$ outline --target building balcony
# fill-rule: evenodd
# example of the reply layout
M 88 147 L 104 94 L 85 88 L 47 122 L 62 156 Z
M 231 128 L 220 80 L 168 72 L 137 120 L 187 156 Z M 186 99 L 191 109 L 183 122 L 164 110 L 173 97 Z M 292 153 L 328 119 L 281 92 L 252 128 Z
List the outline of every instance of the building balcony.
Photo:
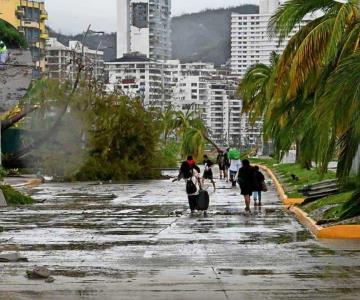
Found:
M 48 39 L 49 37 L 47 30 L 46 32 L 42 32 L 40 35 L 40 39 Z
M 16 13 L 15 11 L 17 17 L 20 19 L 25 16 L 25 12 L 24 8 L 19 6 L 18 8 L 17 6 Z
M 48 20 L 48 13 L 45 11 L 41 11 L 40 16 L 40 20 L 43 21 Z
M 40 24 L 38 22 L 32 21 L 21 21 L 21 27 L 30 28 L 39 28 Z

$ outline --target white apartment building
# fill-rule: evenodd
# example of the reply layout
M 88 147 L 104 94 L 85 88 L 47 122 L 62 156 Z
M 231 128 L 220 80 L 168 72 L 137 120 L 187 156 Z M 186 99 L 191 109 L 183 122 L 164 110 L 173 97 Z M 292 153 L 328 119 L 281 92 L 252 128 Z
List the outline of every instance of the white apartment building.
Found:
M 254 126 L 250 125 L 247 116 L 241 115 L 242 101 L 235 96 L 238 80 L 237 76 L 231 76 L 223 70 L 218 71 L 212 63 L 181 63 L 177 60 L 161 61 L 154 61 L 138 53 L 133 53 L 111 62 L 105 63 L 109 76 L 108 91 L 117 90 L 130 97 L 140 97 L 143 101 L 144 105 L 163 109 L 172 104 L 176 110 L 185 112 L 189 111 L 197 111 L 205 122 L 212 139 L 221 146 L 234 146 L 238 147 L 246 145 L 250 147 L 262 144 L 261 122 L 257 122 Z
M 232 13 L 231 22 L 231 65 L 232 73 L 241 77 L 245 74 L 246 70 L 251 66 L 258 63 L 268 64 L 270 59 L 271 52 L 274 51 L 281 53 L 286 45 L 286 41 L 280 45 L 277 38 L 269 37 L 268 28 L 270 18 L 279 6 L 279 0 L 261 0 L 259 8 L 260 14 L 244 14 Z
M 123 55 L 123 57 L 114 61 L 105 63 L 105 68 L 109 75 L 108 89 L 110 92 L 116 90 L 120 91 L 125 95 L 133 98 L 137 96 L 141 98 L 145 106 L 150 106 L 163 109 L 164 108 L 171 104 L 172 94 L 174 86 L 174 81 L 173 76 L 176 76 L 177 70 L 173 67 L 178 65 L 178 62 L 169 61 L 169 62 L 156 61 L 148 58 L 144 55 L 139 53 L 131 53 Z
M 279 39 L 276 37 L 270 37 L 268 29 L 269 21 L 271 17 L 276 11 L 280 4 L 280 0 L 259 0 L 259 14 L 244 14 L 232 13 L 231 22 L 231 69 L 233 74 L 241 77 L 245 74 L 247 69 L 251 66 L 258 63 L 269 64 L 271 53 L 275 51 L 277 53 L 282 53 L 291 37 L 293 35 L 297 32 L 300 27 L 308 23 L 312 18 L 312 16 L 308 16 L 281 44 L 279 44 Z
M 80 41 L 69 41 L 69 46 L 66 46 L 61 43 L 55 38 L 49 38 L 46 43 L 46 72 L 49 78 L 53 78 L 63 80 L 75 80 L 77 67 L 76 66 L 75 60 L 81 56 L 82 51 L 84 51 L 83 61 L 86 66 L 86 75 L 91 76 L 96 79 L 100 79 L 104 74 L 104 54 L 102 51 L 92 50 L 87 47 L 82 45 Z
M 208 99 L 208 77 L 216 73 L 216 70 L 214 64 L 198 62 L 200 63 L 186 63 L 178 64 L 177 68 L 178 70 L 176 82 L 176 87 L 173 94 L 173 105 L 178 109 L 184 111 L 190 110 L 193 111 L 195 110 L 201 113 L 201 117 L 205 120 L 207 119 L 207 111 L 206 111 Z
M 262 129 L 263 123 L 259 120 L 252 125 L 249 121 L 248 115 L 241 114 L 242 108 L 242 100 L 236 96 L 236 91 L 238 83 L 238 78 L 233 76 L 222 75 L 208 78 L 209 87 L 208 106 L 207 108 L 208 114 L 206 121 L 211 134 L 212 139 L 219 144 L 224 146 L 228 145 L 233 147 L 237 147 L 241 149 L 256 148 L 261 150 L 263 146 Z
M 117 58 L 121 58 L 128 53 L 138 52 L 153 60 L 169 60 L 171 57 L 171 0 L 117 0 Z

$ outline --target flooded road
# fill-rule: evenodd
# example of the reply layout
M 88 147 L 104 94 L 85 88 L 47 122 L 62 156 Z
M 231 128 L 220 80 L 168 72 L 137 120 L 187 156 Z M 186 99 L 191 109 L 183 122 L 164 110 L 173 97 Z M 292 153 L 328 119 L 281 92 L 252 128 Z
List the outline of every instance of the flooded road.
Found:
M 214 195 L 210 188 L 211 208 L 208 216 L 189 216 L 184 183 L 172 183 L 168 180 L 115 185 L 82 184 L 45 184 L 35 189 L 34 197 L 39 200 L 46 200 L 45 203 L 23 208 L 0 209 L 0 226 L 5 229 L 0 235 L 0 253 L 18 252 L 30 262 L 0 263 L 0 299 L 208 299 L 358 299 L 360 295 L 360 242 L 317 241 L 293 217 L 285 212 L 273 191 L 266 193 L 262 209 L 252 209 L 251 215 L 245 214 L 242 200 L 237 189 L 228 189 L 229 185 L 218 181 L 219 188 Z M 46 284 L 43 280 L 28 280 L 24 273 L 35 266 L 47 266 L 52 272 L 55 282 Z

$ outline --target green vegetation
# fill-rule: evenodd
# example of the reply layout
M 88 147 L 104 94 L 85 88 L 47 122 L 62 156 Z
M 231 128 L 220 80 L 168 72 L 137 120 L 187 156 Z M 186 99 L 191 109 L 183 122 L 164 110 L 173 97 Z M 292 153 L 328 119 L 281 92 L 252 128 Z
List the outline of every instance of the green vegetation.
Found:
M 105 97 L 95 97 L 92 108 L 87 116 L 88 124 L 93 127 L 89 132 L 88 150 L 90 155 L 88 159 L 78 173 L 77 178 L 81 180 L 93 180 L 98 179 L 111 180 L 142 179 L 153 178 L 157 175 L 152 168 L 156 167 L 156 149 L 160 134 L 159 127 L 154 116 L 155 112 L 149 110 L 145 110 L 140 99 L 131 99 L 127 97 L 103 96 Z
M 301 205 L 304 211 L 308 213 L 310 213 L 316 210 L 326 206 L 332 206 L 336 205 L 336 210 L 340 209 L 339 208 L 338 204 L 343 204 L 348 201 L 351 197 L 352 196 L 352 192 L 344 192 L 346 193 L 341 193 L 339 194 L 326 197 L 314 202 L 306 204 Z M 331 218 L 335 218 L 335 216 L 331 216 Z
M 337 195 L 333 195 L 319 200 L 315 202 L 302 205 L 302 209 L 303 209 L 308 213 L 320 224 L 342 221 L 359 215 L 358 202 L 355 207 L 351 205 L 352 201 L 354 198 L 354 191 L 344 192 Z
M 330 171 L 325 174 L 319 174 L 318 170 L 315 168 L 308 169 L 304 169 L 300 164 L 280 164 L 272 166 L 272 169 L 274 169 L 280 180 L 283 184 L 287 193 L 290 198 L 294 198 L 303 197 L 297 190 L 301 188 L 305 185 L 309 185 L 325 180 L 336 179 L 336 174 Z M 294 180 L 291 176 L 292 174 L 298 177 L 299 180 Z
M 13 27 L 4 21 L 0 19 L 0 40 L 2 40 L 6 44 L 8 48 L 25 48 L 27 47 L 27 43 L 25 37 L 21 34 Z
M 15 189 L 8 185 L 0 185 L 0 188 L 3 192 L 8 205 L 26 205 L 31 204 L 34 202 L 32 198 L 20 192 L 15 190 Z
M 7 175 L 7 171 L 2 167 L 0 167 L 0 180 L 1 182 L 6 175 Z
M 303 27 L 292 37 L 281 55 L 272 54 L 270 65 L 258 64 L 251 67 L 245 75 L 239 86 L 238 93 L 244 100 L 244 112 L 250 113 L 253 121 L 260 117 L 264 117 L 264 135 L 273 141 L 277 158 L 280 158 L 295 145 L 297 150 L 297 162 L 302 167 L 313 171 L 314 175 L 301 172 L 300 168 L 290 166 L 279 167 L 278 173 L 285 174 L 285 187 L 291 188 L 295 186 L 286 178 L 290 172 L 300 177 L 300 183 L 312 182 L 318 173 L 327 178 L 328 163 L 335 158 L 338 160 L 337 177 L 341 183 L 346 183 L 352 175 L 351 170 L 360 142 L 360 114 L 353 113 L 360 111 L 359 91 L 360 87 L 360 45 L 359 41 L 360 31 L 360 0 L 353 0 L 343 3 L 331 0 L 287 0 L 277 11 L 271 19 L 270 26 L 272 33 L 280 37 L 281 41 L 288 37 L 291 33 L 308 14 L 320 11 L 323 13 Z M 352 200 L 344 204 L 346 211 L 341 217 L 350 217 L 360 214 L 360 192 L 353 194 Z M 317 170 L 312 170 L 312 162 L 316 162 Z M 290 195 L 295 196 L 296 192 L 291 191 Z
M 139 98 L 132 99 L 117 92 L 110 94 L 104 92 L 104 86 L 100 83 L 81 80 L 77 85 L 70 82 L 61 83 L 55 80 L 43 79 L 34 84 L 27 97 L 27 101 L 38 107 L 29 117 L 18 123 L 24 129 L 24 133 L 32 133 L 22 136 L 20 144 L 22 148 L 12 155 L 6 156 L 3 163 L 9 168 L 14 167 L 20 159 L 26 163 L 30 163 L 33 170 L 37 173 L 52 175 L 59 180 L 118 180 L 152 179 L 161 177 L 160 168 L 175 167 L 178 161 L 188 155 L 192 155 L 197 158 L 202 158 L 205 145 L 209 143 L 217 147 L 209 138 L 207 130 L 197 111 L 183 113 L 175 110 L 170 106 L 163 110 L 152 107 L 145 107 Z
M 360 29 L 358 25 L 360 18 L 360 0 L 353 0 L 345 3 L 317 0 L 310 1 L 302 0 L 289 0 L 281 6 L 271 20 L 272 31 L 282 39 L 286 38 L 304 18 L 308 14 L 319 10 L 325 13 L 302 27 L 290 40 L 285 50 L 280 56 L 273 54 L 270 65 L 256 64 L 249 69 L 240 84 L 238 93 L 244 100 L 244 112 L 251 113 L 253 121 L 264 115 L 265 137 L 273 140 L 277 156 L 281 157 L 295 145 L 297 146 L 297 160 L 303 167 L 310 167 L 312 160 L 316 162 L 321 172 L 326 172 L 329 161 L 335 157 L 339 157 L 338 176 L 341 180 L 346 180 L 350 173 L 354 157 L 360 143 L 359 127 L 360 117 L 352 112 L 360 110 L 359 98 L 360 72 L 358 62 L 360 58 L 360 46 L 358 40 Z
M 287 194 L 291 198 L 301 198 L 304 196 L 297 191 L 303 187 L 303 186 L 312 184 L 317 183 L 323 180 L 327 180 L 336 179 L 336 174 L 330 171 L 325 174 L 320 174 L 317 168 L 304 169 L 300 164 L 279 164 L 277 160 L 273 158 L 251 158 L 251 163 L 264 165 L 272 169 L 279 180 L 282 184 Z M 291 176 L 292 175 L 298 176 L 298 180 L 294 180 Z

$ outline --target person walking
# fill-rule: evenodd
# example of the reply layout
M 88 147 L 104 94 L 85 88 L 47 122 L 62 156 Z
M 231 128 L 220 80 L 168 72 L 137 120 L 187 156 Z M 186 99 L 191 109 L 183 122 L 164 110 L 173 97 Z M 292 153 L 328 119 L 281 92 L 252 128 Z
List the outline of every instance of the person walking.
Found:
M 218 152 L 217 161 L 219 168 L 220 176 L 220 180 L 222 180 L 224 178 L 228 183 L 228 169 L 230 165 L 229 159 L 228 156 L 228 148 L 227 150 Z
M 201 188 L 201 177 L 199 172 L 194 168 L 191 171 L 191 177 L 186 179 L 186 191 L 188 198 L 189 207 L 192 215 L 195 211 L 197 207 L 197 202 L 199 198 L 199 192 Z M 205 213 L 206 215 L 206 210 Z
M 230 180 L 232 184 L 232 187 L 236 187 L 236 182 L 235 178 L 241 166 L 240 156 L 240 152 L 236 149 L 230 149 L 229 152 L 230 165 L 229 170 L 230 176 Z
M 194 169 L 199 173 L 200 173 L 200 169 L 196 164 L 192 156 L 188 156 L 187 159 L 188 160 L 183 161 L 180 167 L 178 175 L 172 182 L 179 181 L 182 179 L 187 179 L 191 177 L 192 175 L 192 170 Z
M 204 160 L 203 162 L 205 167 L 202 180 L 202 184 L 204 187 L 204 183 L 205 179 L 206 179 L 210 180 L 213 186 L 215 192 L 216 190 L 216 188 L 215 183 L 213 179 L 213 175 L 212 166 L 215 164 L 207 157 L 209 156 L 205 155 L 203 156 Z
M 225 179 L 225 170 L 224 157 L 224 153 L 223 151 L 219 151 L 218 154 L 217 159 L 216 159 L 219 169 L 220 180 Z
M 244 197 L 246 208 L 244 209 L 248 212 L 250 212 L 250 208 L 251 196 L 254 190 L 254 176 L 255 170 L 250 164 L 249 160 L 246 159 L 242 161 L 242 166 L 239 170 L 236 176 L 238 182 L 240 186 L 241 191 L 241 195 L 245 196 Z
M 263 205 L 262 204 L 262 194 L 263 188 L 265 181 L 265 177 L 260 171 L 259 167 L 255 165 L 254 170 L 254 190 L 252 196 L 253 194 L 254 206 L 260 205 L 259 206 Z M 258 204 L 257 202 L 258 200 Z

